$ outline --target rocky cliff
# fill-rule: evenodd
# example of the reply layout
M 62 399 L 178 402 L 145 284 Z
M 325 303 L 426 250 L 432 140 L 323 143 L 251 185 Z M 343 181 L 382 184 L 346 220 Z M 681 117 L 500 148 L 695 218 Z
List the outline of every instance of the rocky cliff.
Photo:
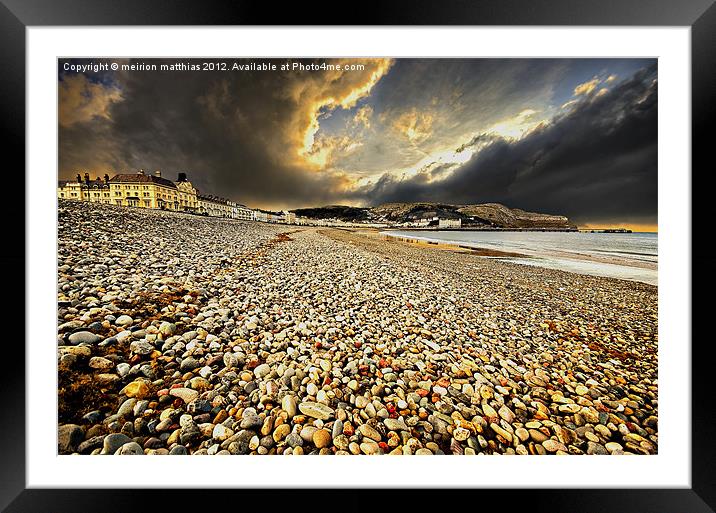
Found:
M 414 203 L 389 203 L 371 208 L 340 206 L 330 206 L 306 209 L 299 209 L 294 211 L 297 215 L 317 219 L 338 219 L 351 222 L 362 221 L 397 223 L 412 223 L 424 219 L 461 219 L 463 227 L 515 229 L 541 229 L 560 230 L 577 229 L 566 216 L 529 212 L 519 209 L 512 209 L 497 203 L 465 205 L 454 205 L 442 203 L 416 202 Z
M 563 216 L 540 213 L 529 212 L 519 209 L 511 209 L 501 204 L 495 203 L 486 203 L 488 204 L 469 205 L 461 206 L 457 211 L 473 219 L 505 228 L 538 228 L 561 229 L 575 228 L 568 218 Z

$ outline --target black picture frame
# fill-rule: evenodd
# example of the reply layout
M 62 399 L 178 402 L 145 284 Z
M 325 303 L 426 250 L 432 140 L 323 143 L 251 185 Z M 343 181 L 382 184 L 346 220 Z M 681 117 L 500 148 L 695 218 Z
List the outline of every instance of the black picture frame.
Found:
M 712 280 L 706 266 L 715 260 L 707 253 L 706 238 L 697 236 L 709 229 L 709 194 L 712 190 L 709 125 L 715 117 L 716 73 L 716 5 L 713 0 L 488 0 L 437 2 L 429 0 L 400 0 L 389 2 L 362 2 L 349 16 L 337 16 L 336 2 L 282 3 L 206 0 L 200 1 L 140 0 L 0 0 L 0 50 L 1 62 L 0 96 L 3 156 L 6 167 L 5 179 L 13 182 L 16 192 L 21 170 L 25 170 L 25 89 L 26 29 L 31 26 L 180 25 L 282 25 L 300 23 L 315 25 L 402 25 L 691 26 L 692 114 L 692 168 L 690 177 L 692 189 L 692 274 L 702 270 L 692 289 L 692 332 L 684 331 L 683 350 L 692 350 L 691 489 L 559 489 L 556 483 L 554 489 L 484 490 L 470 492 L 473 507 L 496 499 L 513 508 L 525 511 L 706 512 L 716 509 L 716 456 L 711 387 L 707 380 L 713 373 L 713 364 L 707 353 L 712 342 L 701 319 L 708 319 L 711 300 L 695 301 L 698 288 L 708 294 Z M 1 375 L 0 432 L 0 510 L 11 512 L 144 511 L 152 502 L 161 503 L 161 511 L 188 510 L 190 504 L 206 494 L 195 490 L 136 490 L 129 493 L 121 489 L 26 489 L 25 446 L 32 442 L 25 437 L 25 354 L 18 340 L 3 340 L 3 345 L 13 344 L 12 362 L 4 365 Z M 6 214 L 13 213 L 3 225 L 7 249 L 0 254 L 2 270 L 22 269 L 31 274 L 25 263 L 25 194 L 28 186 L 22 180 L 22 193 L 15 192 L 6 201 Z M 217 506 L 270 496 L 272 502 L 299 503 L 308 491 L 250 491 L 212 490 L 210 504 Z M 321 492 L 321 502 L 329 506 L 353 509 L 369 506 L 362 490 L 334 490 Z M 24 283 L 18 283 L 12 294 L 2 293 L 3 312 L 14 312 L 24 307 Z M 27 306 L 24 322 L 30 321 L 32 304 Z M 408 507 L 410 502 L 404 495 L 399 507 Z M 684 419 L 684 432 L 688 431 L 689 419 Z M 455 497 L 451 493 L 441 492 L 443 498 Z

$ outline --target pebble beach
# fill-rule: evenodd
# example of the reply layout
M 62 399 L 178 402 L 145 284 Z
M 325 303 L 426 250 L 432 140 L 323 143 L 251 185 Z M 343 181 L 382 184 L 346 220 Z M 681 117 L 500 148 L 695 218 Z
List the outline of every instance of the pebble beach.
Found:
M 646 455 L 658 452 L 657 287 L 644 283 L 576 274 L 381 238 L 356 230 L 270 224 L 60 200 L 58 210 L 58 454 L 353 455 Z

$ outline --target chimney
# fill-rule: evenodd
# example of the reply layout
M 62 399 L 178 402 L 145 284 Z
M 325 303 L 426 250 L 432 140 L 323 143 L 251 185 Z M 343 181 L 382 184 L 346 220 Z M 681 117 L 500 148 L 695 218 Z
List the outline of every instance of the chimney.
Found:
M 90 181 L 90 178 L 89 173 L 85 173 L 84 175 L 84 179 L 86 184 L 89 185 Z
M 77 182 L 81 184 L 82 183 L 82 179 L 80 174 L 78 173 L 76 177 Z
M 154 172 L 154 176 L 159 177 L 161 177 L 161 171 L 159 170 L 157 170 Z
M 105 183 L 109 183 L 109 176 L 110 175 L 106 174 L 105 173 L 104 178 Z
M 143 169 L 140 169 L 138 173 L 140 175 L 144 175 L 144 173 Z
M 187 177 L 186 173 L 182 173 L 184 172 L 178 174 L 178 180 L 176 181 L 183 182 L 187 181 Z

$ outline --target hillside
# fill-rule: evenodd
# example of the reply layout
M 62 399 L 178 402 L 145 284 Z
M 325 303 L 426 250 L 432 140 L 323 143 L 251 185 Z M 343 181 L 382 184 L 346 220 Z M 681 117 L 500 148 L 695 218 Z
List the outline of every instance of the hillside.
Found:
M 498 203 L 492 203 L 468 205 L 454 205 L 442 203 L 416 202 L 414 203 L 388 203 L 372 208 L 337 205 L 292 210 L 296 215 L 313 219 L 335 219 L 347 222 L 381 222 L 391 224 L 413 223 L 421 219 L 461 219 L 463 227 L 482 228 L 521 229 L 541 229 L 560 230 L 577 229 L 566 216 L 530 212 L 519 209 L 512 209 Z
M 331 205 L 322 207 L 296 209 L 292 210 L 296 215 L 313 219 L 337 219 L 348 222 L 365 221 L 369 219 L 369 208 L 354 207 L 339 205 Z
M 438 217 L 445 218 L 461 219 L 463 227 L 476 227 L 512 229 L 571 229 L 576 228 L 567 217 L 549 214 L 529 212 L 519 209 L 512 209 L 497 203 L 491 203 L 471 205 L 453 205 L 441 203 L 426 203 L 388 203 L 370 209 L 370 214 L 374 219 L 397 223 L 412 222 L 421 219 Z
M 540 213 L 529 212 L 519 209 L 511 209 L 495 202 L 486 204 L 461 206 L 457 211 L 465 215 L 500 227 L 511 228 L 537 228 L 566 229 L 574 226 L 567 217 Z

